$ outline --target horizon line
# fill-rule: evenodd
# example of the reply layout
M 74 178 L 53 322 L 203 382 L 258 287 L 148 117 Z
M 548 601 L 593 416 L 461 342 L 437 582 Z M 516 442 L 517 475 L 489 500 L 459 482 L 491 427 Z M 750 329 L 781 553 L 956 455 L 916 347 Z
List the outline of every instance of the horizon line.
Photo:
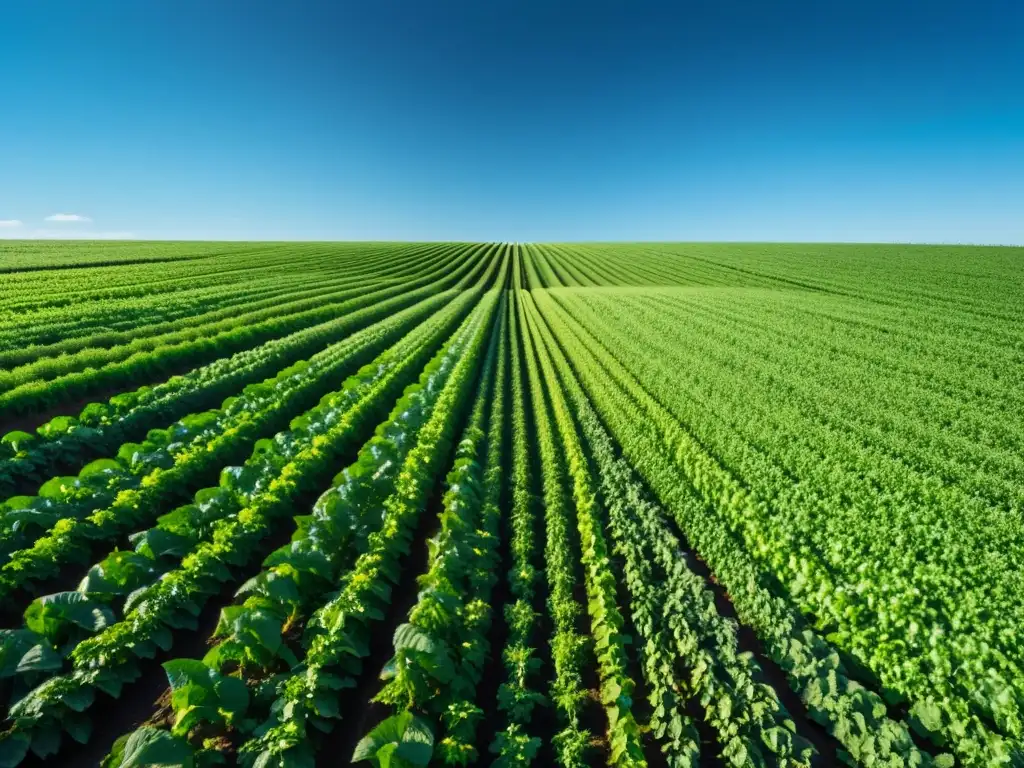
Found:
M 6 243 L 60 244 L 93 243 L 245 243 L 273 244 L 298 243 L 320 244 L 373 243 L 495 243 L 523 245 L 544 244 L 631 244 L 637 243 L 703 245 L 838 245 L 978 247 L 1022 248 L 1024 243 L 955 241 L 893 240 L 774 240 L 749 239 L 723 240 L 622 239 L 602 240 L 576 239 L 514 240 L 492 239 L 424 239 L 408 238 L 396 239 L 374 238 L 330 239 L 304 238 L 269 239 L 223 238 L 97 238 L 0 238 L 0 251 Z

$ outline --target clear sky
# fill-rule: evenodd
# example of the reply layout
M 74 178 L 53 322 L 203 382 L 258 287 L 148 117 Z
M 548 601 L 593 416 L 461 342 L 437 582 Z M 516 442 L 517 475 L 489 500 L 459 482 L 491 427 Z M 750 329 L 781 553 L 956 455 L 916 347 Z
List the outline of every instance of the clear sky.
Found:
M 1018 2 L 915 0 L 708 0 L 693 2 L 511 0 L 308 2 L 248 0 L 5 0 L 0 11 L 0 237 L 73 235 L 219 239 L 818 240 L 1024 243 L 1024 4 Z

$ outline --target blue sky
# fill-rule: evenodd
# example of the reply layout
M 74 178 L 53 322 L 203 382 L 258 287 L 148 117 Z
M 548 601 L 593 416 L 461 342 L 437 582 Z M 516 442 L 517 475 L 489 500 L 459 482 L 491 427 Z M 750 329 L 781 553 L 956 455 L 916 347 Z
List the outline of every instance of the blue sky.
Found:
M 1018 2 L 817 2 L 714 0 L 672 3 L 523 0 L 319 2 L 7 0 L 0 12 L 0 237 L 81 235 L 227 239 L 810 240 L 1024 243 L 1024 6 Z M 56 214 L 90 220 L 46 221 Z

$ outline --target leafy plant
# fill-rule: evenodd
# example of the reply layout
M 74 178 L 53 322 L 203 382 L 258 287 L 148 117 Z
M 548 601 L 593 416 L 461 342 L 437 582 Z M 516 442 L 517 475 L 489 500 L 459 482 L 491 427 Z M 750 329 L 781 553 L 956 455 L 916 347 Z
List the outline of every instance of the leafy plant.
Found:
M 353 754 L 353 762 L 365 760 L 380 768 L 425 768 L 429 763 L 433 752 L 434 736 L 428 724 L 407 710 L 383 721 L 358 743 Z

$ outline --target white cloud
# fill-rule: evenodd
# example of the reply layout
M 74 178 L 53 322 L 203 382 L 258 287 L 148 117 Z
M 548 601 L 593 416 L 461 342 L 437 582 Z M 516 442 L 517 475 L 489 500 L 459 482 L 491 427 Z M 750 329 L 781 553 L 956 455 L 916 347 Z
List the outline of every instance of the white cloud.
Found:
M 135 233 L 122 231 L 103 231 L 56 229 L 16 230 L 12 228 L 5 230 L 0 227 L 0 239 L 57 239 L 80 240 L 102 240 L 135 239 Z
M 22 226 L 22 221 L 14 219 L 10 219 L 8 220 L 0 220 L 0 228 L 16 228 Z
M 93 220 L 89 217 L 76 214 L 57 213 L 46 217 L 45 221 L 55 222 L 90 222 Z

